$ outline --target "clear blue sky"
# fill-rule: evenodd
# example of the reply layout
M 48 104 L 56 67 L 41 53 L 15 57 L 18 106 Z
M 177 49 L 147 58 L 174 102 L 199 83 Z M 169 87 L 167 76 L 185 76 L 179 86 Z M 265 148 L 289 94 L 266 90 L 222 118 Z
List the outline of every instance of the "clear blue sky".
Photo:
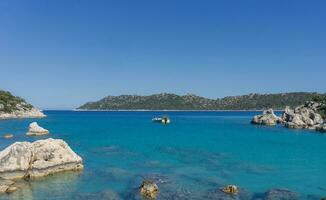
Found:
M 162 92 L 171 92 L 179 94 L 194 93 L 198 95 L 214 98 L 230 95 L 239 95 L 253 92 L 266 93 L 301 91 L 311 91 L 326 92 L 326 1 L 309 0 L 211 0 L 150 0 L 146 1 L 138 0 L 69 1 L 69 0 L 28 1 L 2 0 L 0 4 L 0 88 L 21 96 L 33 104 L 41 108 L 74 108 L 85 102 L 99 99 L 107 95 L 132 94 L 140 94 L 144 95 Z

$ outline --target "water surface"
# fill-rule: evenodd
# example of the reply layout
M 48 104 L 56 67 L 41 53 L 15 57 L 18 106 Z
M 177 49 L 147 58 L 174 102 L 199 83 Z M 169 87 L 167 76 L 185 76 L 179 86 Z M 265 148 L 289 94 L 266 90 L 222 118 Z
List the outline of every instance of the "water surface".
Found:
M 10 195 L 1 195 L 0 199 L 98 199 L 101 194 L 115 192 L 125 199 L 129 199 L 131 194 L 143 178 L 150 177 L 159 177 L 174 189 L 201 199 L 210 191 L 227 184 L 235 184 L 252 193 L 263 193 L 270 188 L 287 188 L 298 193 L 305 198 L 309 196 L 318 198 L 326 195 L 326 135 L 320 134 L 313 131 L 287 129 L 280 126 L 270 127 L 254 126 L 249 123 L 251 118 L 257 112 L 104 112 L 46 111 L 48 118 L 40 119 L 0 120 L 0 134 L 12 133 L 16 136 L 12 139 L 0 139 L 0 150 L 16 141 L 31 141 L 41 138 L 60 138 L 66 141 L 84 160 L 85 170 L 81 173 L 65 173 L 44 178 L 22 185 L 20 190 Z M 24 136 L 31 121 L 36 121 L 42 126 L 50 130 L 50 135 L 38 138 Z M 151 118 L 161 114 L 167 114 L 172 118 L 172 124 L 164 125 L 151 122 Z

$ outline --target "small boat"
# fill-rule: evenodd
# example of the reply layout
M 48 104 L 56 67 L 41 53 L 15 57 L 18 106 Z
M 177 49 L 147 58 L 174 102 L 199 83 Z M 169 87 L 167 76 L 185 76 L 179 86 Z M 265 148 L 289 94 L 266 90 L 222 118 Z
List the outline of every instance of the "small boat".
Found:
M 151 120 L 154 122 L 162 123 L 165 124 L 169 124 L 170 122 L 170 118 L 166 116 L 162 117 L 155 117 Z

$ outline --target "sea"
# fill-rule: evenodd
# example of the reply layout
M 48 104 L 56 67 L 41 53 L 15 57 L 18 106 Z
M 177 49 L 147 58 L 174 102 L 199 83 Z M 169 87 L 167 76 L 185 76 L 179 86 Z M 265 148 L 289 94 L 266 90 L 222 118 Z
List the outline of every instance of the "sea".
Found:
M 277 189 L 289 192 L 281 195 L 295 195 L 299 199 L 320 199 L 326 196 L 326 135 L 310 130 L 299 130 L 287 129 L 281 125 L 271 126 L 260 126 L 250 124 L 251 117 L 260 112 L 238 111 L 131 111 L 44 111 L 47 117 L 40 119 L 17 119 L 0 121 L 0 134 L 13 133 L 14 137 L 10 139 L 0 138 L 0 151 L 16 141 L 32 141 L 49 138 L 63 139 L 79 155 L 83 158 L 84 170 L 80 172 L 65 172 L 34 180 L 17 182 L 19 189 L 11 194 L 0 195 L 0 199 L 44 199 L 48 200 L 93 199 L 141 199 L 138 194 L 139 188 L 143 180 L 150 179 L 156 181 L 159 188 L 158 199 L 264 199 L 270 190 Z M 38 137 L 26 136 L 28 125 L 34 121 L 50 131 L 49 135 Z M 238 186 L 241 195 L 228 195 L 220 193 L 220 188 L 230 184 Z M 153 123 L 151 118 L 164 115 L 169 116 L 171 120 L 170 124 Z

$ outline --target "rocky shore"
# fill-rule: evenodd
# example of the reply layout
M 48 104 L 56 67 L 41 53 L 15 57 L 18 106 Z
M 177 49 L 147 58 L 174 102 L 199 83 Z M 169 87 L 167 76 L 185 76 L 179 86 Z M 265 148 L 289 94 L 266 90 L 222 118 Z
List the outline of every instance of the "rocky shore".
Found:
M 254 124 L 267 125 L 274 125 L 282 122 L 282 118 L 279 117 L 275 115 L 273 110 L 271 109 L 270 109 L 263 111 L 264 112 L 260 115 L 255 115 L 251 122 Z
M 47 116 L 42 112 L 42 111 L 34 107 L 29 110 L 23 109 L 17 110 L 9 113 L 3 112 L 0 111 L 0 119 L 7 119 L 24 118 L 42 118 Z
M 38 140 L 32 143 L 28 142 L 16 142 L 0 152 L 0 178 L 7 181 L 1 181 L 2 185 L 0 185 L 0 192 L 7 192 L 7 190 L 15 184 L 8 180 L 23 179 L 27 180 L 45 176 L 64 171 L 75 171 L 83 169 L 83 165 L 82 158 L 77 155 L 68 145 L 67 143 L 60 139 L 54 139 L 50 138 L 43 140 Z
M 276 125 L 278 122 L 288 128 L 299 129 L 309 129 L 318 131 L 322 132 L 326 132 L 326 120 L 322 117 L 320 113 L 321 109 L 326 106 L 322 103 L 311 101 L 309 101 L 304 104 L 293 109 L 287 106 L 283 113 L 280 117 L 275 115 L 272 109 L 265 110 L 261 115 L 257 115 L 253 117 L 251 123 L 255 124 L 264 125 Z

